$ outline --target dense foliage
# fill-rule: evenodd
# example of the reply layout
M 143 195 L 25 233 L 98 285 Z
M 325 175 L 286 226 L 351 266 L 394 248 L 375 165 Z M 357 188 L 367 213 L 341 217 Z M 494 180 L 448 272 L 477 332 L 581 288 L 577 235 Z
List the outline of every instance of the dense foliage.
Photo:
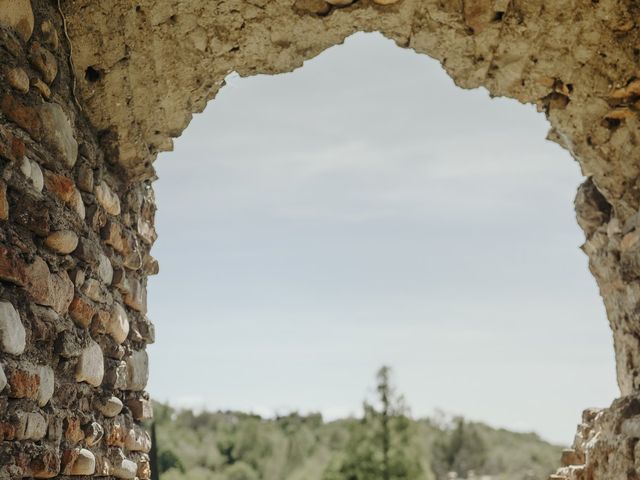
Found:
M 157 431 L 158 465 L 162 480 L 440 480 L 446 478 L 447 472 L 454 471 L 464 478 L 470 470 L 480 475 L 490 475 L 497 480 L 530 480 L 544 478 L 557 468 L 561 448 L 547 443 L 534 434 L 515 433 L 464 420 L 461 416 L 448 421 L 428 419 L 412 420 L 401 396 L 396 394 L 390 382 L 388 369 L 382 368 L 378 374 L 375 401 L 364 403 L 363 418 L 324 422 L 320 414 L 304 416 L 295 413 L 271 419 L 239 412 L 204 412 L 196 414 L 189 410 L 177 410 L 162 404 L 155 405 Z

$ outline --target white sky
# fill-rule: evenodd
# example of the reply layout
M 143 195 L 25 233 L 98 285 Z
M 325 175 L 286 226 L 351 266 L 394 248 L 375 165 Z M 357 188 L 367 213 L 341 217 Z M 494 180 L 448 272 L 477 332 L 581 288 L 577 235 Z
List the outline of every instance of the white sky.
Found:
M 195 117 L 172 153 L 162 155 L 156 164 L 160 179 L 156 184 L 159 238 L 153 252 L 160 261 L 161 274 L 150 281 L 150 316 L 157 326 L 157 343 L 150 348 L 152 370 L 149 391 L 159 400 L 194 407 L 251 410 L 266 414 L 291 410 L 321 411 L 330 418 L 358 412 L 379 365 L 390 364 L 416 416 L 429 415 L 437 408 L 515 430 L 535 430 L 547 439 L 569 445 L 583 407 L 608 405 L 617 394 L 611 338 L 602 304 L 580 247 L 584 237 L 575 222 L 572 201 L 581 177 L 577 164 L 560 147 L 544 140 L 548 127 L 543 115 L 514 101 L 489 98 L 486 90 L 458 90 L 436 61 L 399 48 L 377 34 L 357 34 L 290 74 L 241 79 L 231 74 L 227 85 L 204 113 Z

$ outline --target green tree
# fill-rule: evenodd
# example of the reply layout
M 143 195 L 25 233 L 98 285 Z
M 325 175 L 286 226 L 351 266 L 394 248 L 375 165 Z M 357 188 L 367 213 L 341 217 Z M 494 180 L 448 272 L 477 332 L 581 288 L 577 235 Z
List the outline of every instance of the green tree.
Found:
M 376 374 L 376 396 L 373 402 L 364 401 L 364 414 L 361 421 L 352 423 L 350 430 L 350 437 L 343 455 L 326 470 L 323 480 L 419 480 L 424 478 L 424 474 L 413 423 L 409 417 L 409 411 L 403 397 L 396 393 L 391 381 L 391 369 L 384 365 Z
M 455 472 L 462 476 L 473 470 L 477 472 L 481 472 L 487 460 L 487 446 L 474 425 L 466 422 L 462 417 L 458 417 L 454 419 L 454 425 L 440 438 L 433 444 L 432 459 L 432 469 L 439 478 L 444 478 L 448 472 Z
M 169 449 L 164 449 L 159 452 L 158 459 L 158 468 L 160 473 L 166 472 L 171 469 L 175 469 L 179 471 L 184 473 L 185 469 L 179 457 L 175 454 L 173 450 Z

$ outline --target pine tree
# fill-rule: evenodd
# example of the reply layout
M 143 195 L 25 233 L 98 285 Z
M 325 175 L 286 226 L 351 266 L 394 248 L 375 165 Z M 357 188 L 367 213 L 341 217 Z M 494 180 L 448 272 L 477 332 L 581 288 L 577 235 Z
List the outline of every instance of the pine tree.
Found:
M 409 412 L 403 397 L 396 393 L 391 381 L 391 369 L 384 365 L 377 373 L 376 397 L 373 403 L 365 401 L 363 406 L 364 412 L 362 420 L 352 423 L 350 437 L 341 460 L 330 466 L 324 476 L 324 480 L 422 480 L 424 476 L 413 424 L 408 416 Z

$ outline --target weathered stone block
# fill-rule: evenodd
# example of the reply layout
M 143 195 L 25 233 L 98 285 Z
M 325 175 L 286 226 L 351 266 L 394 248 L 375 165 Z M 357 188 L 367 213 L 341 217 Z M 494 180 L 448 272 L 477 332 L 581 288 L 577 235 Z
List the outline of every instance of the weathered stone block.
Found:
M 75 250 L 78 244 L 78 237 L 76 233 L 70 230 L 60 230 L 49 235 L 45 240 L 45 244 L 51 249 L 56 252 L 64 255 L 69 254 Z
M 95 187 L 94 191 L 97 201 L 104 209 L 109 214 L 115 216 L 119 215 L 121 211 L 120 199 L 111 189 L 105 181 L 103 181 Z
M 43 78 L 46 83 L 51 84 L 58 74 L 58 65 L 55 56 L 45 48 L 38 42 L 36 41 L 31 43 L 29 59 L 36 69 L 41 73 Z
M 108 328 L 108 332 L 118 344 L 122 344 L 127 338 L 130 328 L 128 317 L 124 307 L 118 303 L 114 303 Z
M 97 407 L 100 412 L 106 417 L 111 418 L 117 415 L 122 411 L 123 405 L 122 401 L 118 397 L 112 396 L 107 399 L 103 401 L 97 403 Z
M 133 309 L 141 312 L 144 314 L 147 310 L 147 296 L 146 287 L 137 280 L 130 280 L 129 283 L 130 291 L 124 297 L 125 304 Z
M 39 392 L 40 380 L 37 370 L 33 367 L 27 364 L 23 364 L 9 369 L 7 373 L 8 384 L 10 389 L 8 394 L 12 398 L 21 398 L 37 400 Z
M 26 345 L 26 333 L 19 315 L 11 303 L 7 302 L 0 302 L 0 347 L 3 352 L 15 355 L 19 355 L 24 352 Z
M 42 129 L 41 138 L 53 149 L 59 154 L 59 158 L 63 164 L 68 168 L 72 168 L 76 162 L 78 151 L 78 145 L 74 137 L 72 126 L 66 114 L 58 104 L 52 103 L 44 103 L 38 110 L 39 115 L 42 123 Z
M 47 429 L 47 421 L 40 413 L 32 412 L 18 412 L 16 415 L 16 430 L 15 437 L 19 440 L 32 440 L 37 441 L 42 439 L 46 435 Z
M 93 192 L 94 188 L 94 176 L 93 171 L 87 163 L 83 163 L 79 168 L 78 173 L 78 187 L 82 190 L 89 193 Z
M 126 359 L 128 375 L 126 390 L 134 391 L 143 391 L 147 384 L 149 375 L 148 362 L 148 356 L 146 350 L 139 350 L 141 351 L 136 351 Z
M 38 371 L 39 376 L 40 380 L 37 399 L 38 405 L 41 407 L 45 406 L 53 396 L 55 385 L 55 377 L 53 369 L 49 366 L 45 365 L 43 366 L 39 366 Z
M 133 428 L 129 429 L 126 436 L 125 441 L 125 448 L 130 451 L 138 451 L 146 453 L 150 452 L 151 446 L 151 440 L 147 432 L 140 427 L 134 424 Z
M 90 324 L 96 312 L 96 310 L 90 302 L 90 301 L 80 296 L 75 296 L 72 301 L 69 307 L 69 312 L 71 317 L 76 324 L 82 328 L 87 328 Z
M 125 480 L 132 480 L 135 478 L 137 471 L 137 464 L 131 460 L 127 459 L 121 449 L 117 448 L 114 448 L 109 450 L 109 458 L 111 465 L 111 475 L 117 478 Z
M 81 449 L 78 453 L 77 457 L 70 472 L 71 475 L 92 475 L 95 473 L 96 461 L 95 457 L 92 452 L 86 449 Z
M 110 387 L 114 389 L 125 389 L 128 381 L 127 364 L 125 361 L 121 361 L 108 359 L 106 363 L 107 365 L 105 376 L 105 383 Z
M 75 186 L 73 180 L 65 176 L 48 171 L 45 171 L 44 178 L 45 186 L 48 191 L 52 193 L 60 200 L 65 203 L 70 202 L 75 190 Z
M 153 418 L 153 408 L 151 402 L 143 398 L 132 398 L 127 400 L 126 404 L 135 419 L 141 421 L 149 420 Z
M 25 270 L 26 283 L 25 288 L 35 303 L 51 307 L 58 313 L 62 314 L 66 313 L 73 299 L 74 287 L 66 271 L 53 274 L 50 273 L 47 263 L 40 257 L 36 257 L 33 263 L 27 266 Z
M 21 93 L 25 93 L 25 94 L 29 92 L 30 83 L 29 78 L 25 71 L 21 68 L 17 67 L 6 70 L 5 77 L 7 81 L 13 88 Z
M 104 358 L 103 353 L 99 345 L 91 339 L 89 346 L 84 349 L 79 359 L 76 370 L 76 380 L 80 382 L 84 381 L 95 387 L 101 385 L 104 375 Z
M 110 285 L 113 279 L 113 268 L 111 263 L 108 257 L 101 253 L 98 258 L 99 261 L 97 273 L 100 278 L 106 285 Z

